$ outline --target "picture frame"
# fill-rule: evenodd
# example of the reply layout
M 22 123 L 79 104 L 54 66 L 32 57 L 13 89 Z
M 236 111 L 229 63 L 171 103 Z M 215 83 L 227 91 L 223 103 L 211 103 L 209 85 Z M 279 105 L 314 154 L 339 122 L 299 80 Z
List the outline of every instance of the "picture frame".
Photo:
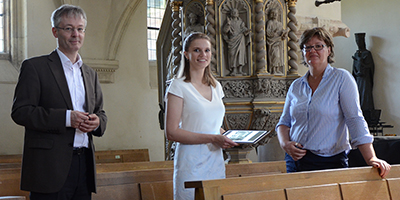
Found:
M 223 133 L 223 135 L 224 135 L 233 141 L 239 144 L 255 144 L 265 137 L 268 133 L 270 131 L 258 130 L 229 130 Z

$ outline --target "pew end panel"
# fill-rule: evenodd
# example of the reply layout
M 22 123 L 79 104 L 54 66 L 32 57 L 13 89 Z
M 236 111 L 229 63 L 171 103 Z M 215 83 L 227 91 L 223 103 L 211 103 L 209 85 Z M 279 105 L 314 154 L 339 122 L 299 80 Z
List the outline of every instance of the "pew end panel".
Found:
M 139 186 L 142 200 L 156 200 L 160 199 L 167 200 L 173 200 L 173 182 L 171 179 L 170 181 L 166 181 L 148 182 L 140 183 Z
M 254 192 L 243 193 L 229 194 L 223 195 L 223 200 L 235 200 L 252 199 L 256 199 L 275 200 L 286 200 L 285 190 L 284 189 L 281 189 L 277 190 L 273 190 Z
M 321 185 L 309 186 L 299 187 L 287 188 L 285 189 L 287 197 L 287 200 L 319 200 L 323 199 L 336 200 L 342 200 L 341 193 L 339 186 L 340 185 L 336 183 L 334 184 L 329 184 Z
M 361 181 L 353 182 L 341 183 L 339 184 L 341 189 L 342 193 L 343 200 L 367 199 L 370 200 L 388 200 L 392 199 L 390 198 L 388 186 L 386 180 L 374 180 L 372 181 Z
M 399 191 L 400 185 L 400 177 L 398 178 L 389 178 L 387 179 L 389 190 L 390 195 L 393 200 L 398 199 L 400 199 L 400 189 Z

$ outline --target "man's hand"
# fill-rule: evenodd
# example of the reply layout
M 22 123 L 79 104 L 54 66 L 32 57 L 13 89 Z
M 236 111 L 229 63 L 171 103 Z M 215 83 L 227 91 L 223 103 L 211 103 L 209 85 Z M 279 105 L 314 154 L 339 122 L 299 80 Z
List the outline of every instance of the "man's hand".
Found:
M 84 132 L 90 132 L 94 130 L 99 126 L 100 122 L 98 116 L 95 114 L 91 114 L 87 116 L 90 118 L 84 121 L 80 124 L 79 129 Z
M 70 114 L 71 120 L 71 127 L 75 128 L 79 128 L 80 124 L 84 122 L 84 121 L 89 119 L 88 113 L 84 112 L 76 111 L 71 111 L 71 116 Z
M 85 112 L 75 111 L 71 111 L 71 127 L 76 128 L 82 131 L 83 132 L 90 132 L 97 128 L 99 125 L 99 119 L 97 115 L 95 114 L 89 114 Z

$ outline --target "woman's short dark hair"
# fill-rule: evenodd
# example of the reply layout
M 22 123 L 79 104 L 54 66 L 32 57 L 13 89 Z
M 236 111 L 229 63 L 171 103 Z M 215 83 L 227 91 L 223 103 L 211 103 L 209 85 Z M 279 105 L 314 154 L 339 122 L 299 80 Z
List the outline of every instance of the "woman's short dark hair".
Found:
M 300 39 L 300 48 L 302 52 L 306 43 L 312 39 L 315 36 L 320 40 L 324 41 L 327 46 L 327 48 L 331 47 L 331 52 L 328 56 L 328 63 L 334 63 L 334 46 L 333 39 L 331 35 L 325 28 L 321 27 L 316 27 L 304 31 Z M 304 59 L 304 54 L 302 53 L 303 59 L 302 64 L 306 65 L 306 63 Z
M 211 45 L 211 41 L 210 37 L 203 33 L 199 32 L 194 32 L 192 33 L 186 37 L 183 43 L 183 50 L 184 52 L 188 52 L 189 50 L 189 48 L 192 42 L 197 39 L 205 39 L 209 41 Z M 213 76 L 209 64 L 205 69 L 203 79 L 203 83 L 205 83 L 214 87 L 216 87 L 216 80 Z M 183 56 L 185 60 L 184 64 L 185 66 L 184 67 L 183 76 L 185 76 L 185 82 L 190 82 L 191 79 L 190 74 L 190 64 L 188 59 L 184 56 Z

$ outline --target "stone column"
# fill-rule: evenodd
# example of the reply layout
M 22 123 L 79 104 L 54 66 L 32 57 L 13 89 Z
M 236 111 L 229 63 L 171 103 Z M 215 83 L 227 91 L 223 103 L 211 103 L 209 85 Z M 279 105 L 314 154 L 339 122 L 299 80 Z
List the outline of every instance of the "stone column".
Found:
M 172 77 L 177 74 L 181 62 L 182 42 L 182 38 L 181 33 L 182 29 L 181 27 L 182 21 L 179 15 L 180 9 L 183 3 L 180 1 L 172 1 L 171 4 L 172 14 L 171 19 L 172 17 L 172 48 L 173 52 L 172 65 L 171 64 L 172 70 Z
M 296 35 L 297 30 L 296 23 L 297 25 L 297 20 L 295 16 L 296 12 L 296 4 L 297 0 L 287 0 L 289 12 L 288 15 L 289 20 L 288 25 L 289 29 L 288 36 L 289 37 L 288 46 L 289 47 L 288 54 L 290 58 L 288 62 L 289 67 L 288 74 L 289 75 L 298 75 L 298 63 L 297 65 L 298 57 L 297 53 L 298 49 L 298 39 Z
M 21 0 L 17 1 L 11 1 L 11 22 L 10 26 L 11 30 L 11 39 L 10 44 L 12 45 L 10 50 L 11 54 L 12 64 L 19 69 L 23 60 L 27 58 L 27 11 L 26 4 L 27 6 L 26 0 Z
M 265 15 L 263 7 L 263 0 L 255 0 L 255 5 L 256 3 L 255 10 L 255 41 L 256 61 L 255 59 L 256 67 L 256 74 L 269 74 L 266 67 L 266 60 L 265 39 L 265 22 L 264 17 Z
M 211 46 L 212 56 L 211 60 L 210 67 L 212 71 L 213 75 L 218 75 L 217 69 L 216 56 L 216 40 L 215 19 L 214 0 L 206 0 L 206 34 L 210 37 L 211 41 Z

